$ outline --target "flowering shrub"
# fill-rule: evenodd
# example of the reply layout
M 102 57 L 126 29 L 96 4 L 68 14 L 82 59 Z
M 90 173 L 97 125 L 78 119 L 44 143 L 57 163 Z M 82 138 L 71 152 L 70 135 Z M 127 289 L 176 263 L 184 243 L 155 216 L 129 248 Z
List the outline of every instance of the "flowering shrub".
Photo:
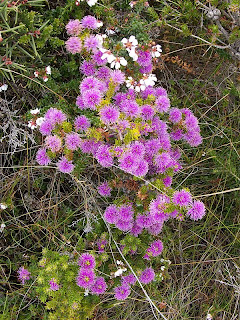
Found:
M 61 255 L 44 251 L 43 258 L 40 262 L 41 270 L 33 270 L 32 276 L 37 276 L 37 290 L 43 302 L 51 297 L 47 304 L 47 308 L 56 310 L 49 319 L 57 319 L 63 307 L 58 301 L 63 301 L 63 305 L 70 307 L 63 312 L 77 320 L 74 310 L 84 309 L 81 320 L 94 310 L 95 296 L 112 293 L 117 300 L 125 300 L 131 293 L 131 286 L 142 286 L 163 280 L 163 272 L 169 263 L 165 263 L 159 272 L 159 257 L 163 250 L 163 242 L 158 238 L 164 223 L 170 219 L 182 220 L 185 216 L 195 220 L 201 219 L 205 213 L 204 203 L 194 200 L 188 189 L 176 190 L 172 187 L 173 175 L 182 168 L 181 160 L 181 149 L 177 144 L 181 141 L 181 147 L 187 144 L 196 148 L 202 141 L 197 119 L 188 108 L 171 108 L 170 100 L 165 89 L 161 87 L 155 87 L 156 75 L 152 73 L 154 65 L 161 53 L 161 47 L 152 42 L 140 44 L 134 36 L 122 39 L 116 44 L 103 34 L 96 32 L 102 25 L 95 17 L 87 15 L 80 20 L 71 20 L 66 27 L 69 38 L 66 42 L 66 49 L 74 55 L 80 53 L 83 59 L 80 69 L 84 77 L 79 86 L 80 91 L 75 104 L 81 111 L 90 110 L 98 119 L 98 125 L 93 125 L 88 117 L 82 114 L 72 119 L 59 109 L 50 107 L 41 121 L 34 118 L 44 139 L 44 143 L 37 153 L 36 160 L 42 167 L 54 162 L 60 172 L 74 174 L 75 160 L 82 154 L 89 154 L 95 158 L 100 167 L 112 169 L 118 176 L 119 180 L 110 179 L 100 184 L 97 190 L 101 196 L 110 198 L 113 202 L 106 208 L 102 218 L 110 235 L 101 232 L 97 241 L 83 245 L 81 251 L 90 249 L 91 253 L 82 253 L 78 261 L 68 253 Z M 105 251 L 112 237 L 118 239 L 112 243 L 112 247 L 119 250 L 118 264 L 119 268 L 114 272 L 110 263 L 112 258 Z M 30 273 L 23 268 L 19 272 L 19 279 L 23 282 L 29 279 Z M 118 181 L 132 182 L 131 193 L 124 193 L 125 186 Z M 134 271 L 127 261 L 120 261 L 125 256 L 137 261 Z M 118 198 L 114 200 L 112 194 L 118 190 Z M 73 294 L 66 296 L 69 286 Z

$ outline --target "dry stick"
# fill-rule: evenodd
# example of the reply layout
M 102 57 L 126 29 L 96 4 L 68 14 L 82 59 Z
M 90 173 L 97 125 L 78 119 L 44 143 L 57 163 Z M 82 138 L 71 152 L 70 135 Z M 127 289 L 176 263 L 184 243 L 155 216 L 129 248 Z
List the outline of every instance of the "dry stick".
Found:
M 209 194 L 207 194 L 195 196 L 195 198 L 204 197 L 206 197 L 214 195 L 227 193 L 236 191 L 240 190 L 240 186 L 239 188 L 235 188 L 227 190 L 222 191 Z

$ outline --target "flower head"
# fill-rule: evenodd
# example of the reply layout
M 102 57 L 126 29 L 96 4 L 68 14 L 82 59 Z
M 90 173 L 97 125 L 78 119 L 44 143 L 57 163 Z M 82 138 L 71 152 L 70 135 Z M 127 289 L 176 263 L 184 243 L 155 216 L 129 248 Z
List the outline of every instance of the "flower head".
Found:
M 28 270 L 23 267 L 20 267 L 18 271 L 17 270 L 19 280 L 20 280 L 23 285 L 24 285 L 25 281 L 30 279 L 30 274 L 31 274 Z
M 107 289 L 107 285 L 103 277 L 99 277 L 97 278 L 96 278 L 95 282 L 91 287 L 91 292 L 97 295 L 103 294 L 106 290 Z
M 52 291 L 58 291 L 60 287 L 57 283 L 57 280 L 54 278 L 52 278 L 49 282 L 51 292 Z
M 104 213 L 104 218 L 107 222 L 111 224 L 115 224 L 119 219 L 118 213 L 119 211 L 117 207 L 115 206 L 117 205 L 111 205 L 107 207 Z
M 73 150 L 73 151 L 78 149 L 79 148 L 81 143 L 81 139 L 78 133 L 69 133 L 66 135 L 65 142 L 66 146 L 69 150 Z
M 94 256 L 88 253 L 83 253 L 80 257 L 78 261 L 78 265 L 83 268 L 88 269 L 94 269 L 96 265 L 96 264 Z
M 109 186 L 107 182 L 105 182 L 103 183 L 98 186 L 98 190 L 99 194 L 105 197 L 109 197 L 111 194 L 111 190 L 112 190 L 110 186 Z
M 101 165 L 104 167 L 111 167 L 113 164 L 113 158 L 110 152 L 110 148 L 109 147 L 105 145 L 101 145 L 98 149 L 96 154 L 96 158 L 100 164 Z
M 39 164 L 42 165 L 48 165 L 51 161 L 51 160 L 48 156 L 45 148 L 40 148 L 37 153 L 36 155 L 36 159 Z
M 45 140 L 45 144 L 47 148 L 51 149 L 52 152 L 57 152 L 61 149 L 62 143 L 62 142 L 61 138 L 55 135 L 51 136 L 47 136 Z
M 80 39 L 81 38 L 76 37 L 75 35 L 74 37 L 70 37 L 66 42 L 66 47 L 67 51 L 73 54 L 80 53 L 82 49 L 82 43 Z
M 77 285 L 86 289 L 90 289 L 93 284 L 94 284 L 95 280 L 95 274 L 93 270 L 92 269 L 80 268 L 77 279 L 76 280 Z
M 192 197 L 190 193 L 184 190 L 180 190 L 182 191 L 176 191 L 173 196 L 173 198 L 172 200 L 174 204 L 181 206 L 185 206 L 189 205 L 192 201 Z
M 75 124 L 75 129 L 78 131 L 86 131 L 91 125 L 90 121 L 89 120 L 86 116 L 82 115 L 80 116 L 79 116 L 75 119 L 74 126 Z
M 68 35 L 74 36 L 78 36 L 80 32 L 82 27 L 80 21 L 77 19 L 73 20 L 70 20 L 66 26 L 66 28 Z
M 140 280 L 143 284 L 147 284 L 154 280 L 155 276 L 155 273 L 153 269 L 151 268 L 147 268 L 143 271 L 142 272 L 139 278 Z
M 64 173 L 71 173 L 73 171 L 74 167 L 74 164 L 73 166 L 72 161 L 68 161 L 66 157 L 63 157 L 58 161 L 57 166 L 59 170 L 60 171 Z
M 112 123 L 117 122 L 117 121 L 119 117 L 120 113 L 117 107 L 116 107 L 112 105 L 108 105 L 101 108 L 100 113 L 100 117 L 102 121 L 104 124 L 108 124 Z
M 92 16 L 89 15 L 84 17 L 83 18 L 81 21 L 82 27 L 84 28 L 93 29 L 97 29 L 98 27 L 98 23 L 96 18 Z
M 115 298 L 118 300 L 123 300 L 128 299 L 126 298 L 130 295 L 131 291 L 130 287 L 127 285 L 121 285 L 123 286 L 115 287 L 114 290 L 115 294 Z
M 205 212 L 206 210 L 204 205 L 203 202 L 199 201 L 194 201 L 190 209 L 188 210 L 187 214 L 191 219 L 196 221 L 197 220 L 202 219 L 202 218 L 205 214 Z

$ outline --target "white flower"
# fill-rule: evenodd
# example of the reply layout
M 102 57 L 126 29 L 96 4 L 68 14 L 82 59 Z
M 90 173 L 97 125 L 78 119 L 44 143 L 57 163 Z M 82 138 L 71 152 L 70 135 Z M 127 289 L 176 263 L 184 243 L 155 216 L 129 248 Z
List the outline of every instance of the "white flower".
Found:
M 117 265 L 124 265 L 124 263 L 122 261 L 118 260 L 116 260 Z
M 0 93 L 2 91 L 6 91 L 8 89 L 8 85 L 7 84 L 3 84 L 0 88 Z
M 134 89 L 135 80 L 131 77 L 128 77 L 126 80 L 126 86 L 131 89 Z
M 108 36 L 111 35 L 115 34 L 116 32 L 113 30 L 109 28 L 108 27 L 105 31 L 105 32 Z
M 120 269 L 122 268 L 118 269 L 114 274 L 115 277 L 121 276 L 123 273 L 124 272 L 128 270 L 125 268 Z
M 33 115 L 40 113 L 40 109 L 37 108 L 35 109 L 30 110 L 30 113 Z
M 125 58 L 121 57 L 114 57 L 114 59 L 111 63 L 111 68 L 112 68 L 118 69 L 122 66 L 120 65 L 125 66 L 127 65 L 127 60 L 126 62 Z
M 44 122 L 44 117 L 41 117 L 36 120 L 36 125 L 39 126 Z
M 129 4 L 132 9 L 135 4 L 136 6 L 137 1 L 131 1 Z
M 84 293 L 84 296 L 88 296 L 89 294 L 89 290 L 87 288 Z
M 2 223 L 0 227 L 0 232 L 4 232 L 3 231 L 6 226 L 5 223 Z
M 35 77 L 38 77 L 39 76 L 39 72 L 37 71 L 35 71 L 34 74 Z
M 126 50 L 131 51 L 132 48 L 136 48 L 138 44 L 138 42 L 136 38 L 134 37 L 136 36 L 130 36 L 130 38 L 129 39 L 125 38 L 124 37 L 121 41 L 123 45 L 126 49 Z
M 36 128 L 37 126 L 31 121 L 28 122 L 28 127 L 32 129 L 32 130 Z
M 164 271 L 165 270 L 165 266 L 161 266 L 161 271 Z
M 206 320 L 212 320 L 213 319 L 212 315 L 208 313 L 207 316 Z
M 90 7 L 96 4 L 98 0 L 88 0 L 87 3 Z
M 112 63 L 115 58 L 115 57 L 110 50 L 108 50 L 103 48 L 99 50 L 103 53 L 103 54 L 101 58 L 102 60 L 107 59 L 108 63 Z
M 98 47 L 101 48 L 102 48 L 103 42 L 104 40 L 107 36 L 104 34 L 97 34 L 96 37 L 98 41 Z
M 103 22 L 99 20 L 97 20 L 97 27 L 99 28 L 103 26 Z
M 52 75 L 51 74 L 51 68 L 52 67 L 48 66 L 45 68 L 46 74 Z
M 5 210 L 7 207 L 7 205 L 3 203 L 0 203 L 0 209 Z
M 157 45 L 152 47 L 152 51 L 151 54 L 153 58 L 158 57 L 160 57 L 162 51 L 161 46 L 162 45 Z
M 48 81 L 48 77 L 47 76 L 43 76 L 43 81 L 46 82 Z
M 157 78 L 155 74 L 151 74 L 147 75 L 148 74 L 143 74 L 143 78 L 140 81 L 141 86 L 142 84 L 142 90 L 146 90 L 144 89 L 149 86 L 154 86 L 156 81 L 157 81 Z
M 129 56 L 134 60 L 132 61 L 137 61 L 138 57 L 137 52 L 136 54 L 135 48 L 133 48 L 129 51 L 127 52 L 129 52 Z

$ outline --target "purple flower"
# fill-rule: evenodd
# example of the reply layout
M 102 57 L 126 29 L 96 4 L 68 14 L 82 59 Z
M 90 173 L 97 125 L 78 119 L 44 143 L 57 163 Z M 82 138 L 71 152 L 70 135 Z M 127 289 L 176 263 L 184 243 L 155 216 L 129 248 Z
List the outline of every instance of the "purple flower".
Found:
M 157 139 L 151 139 L 147 141 L 146 140 L 145 146 L 146 154 L 150 155 L 151 156 L 152 156 L 158 152 L 161 146 L 160 143 L 161 142 Z
M 98 27 L 97 23 L 97 19 L 94 17 L 89 15 L 84 17 L 83 18 L 81 21 L 81 22 L 83 28 L 93 29 L 97 29 Z
M 116 122 L 118 119 L 120 114 L 118 108 L 111 105 L 108 105 L 101 108 L 100 112 L 100 116 L 101 120 L 104 124 L 108 124 Z
M 97 242 L 98 249 L 100 253 L 103 253 L 105 250 L 106 244 L 107 246 L 107 240 L 103 238 L 104 239 L 98 239 Z
M 76 106 L 78 106 L 78 108 L 82 110 L 86 109 L 86 105 L 85 107 L 82 97 L 83 96 L 78 95 L 80 96 L 77 96 L 76 101 Z
M 163 245 L 161 240 L 156 240 L 156 242 L 155 240 L 147 250 L 147 254 L 148 258 L 150 256 L 155 257 L 161 254 L 163 250 Z
M 44 148 L 40 148 L 37 153 L 36 155 L 36 159 L 39 164 L 42 165 L 48 165 L 51 161 L 51 160 L 48 156 L 46 152 L 46 149 Z
M 159 111 L 157 112 L 164 113 L 162 112 L 167 112 L 170 106 L 170 99 L 169 101 L 168 97 L 164 96 L 161 96 L 157 98 L 155 102 L 157 110 Z
M 122 206 L 118 208 L 118 216 L 119 220 L 127 221 L 131 221 L 133 220 L 133 216 L 134 212 L 132 206 L 133 205 L 122 205 Z
M 102 59 L 102 57 L 103 53 L 101 51 L 97 51 L 92 57 L 92 58 L 97 65 L 100 66 L 105 65 L 107 63 L 107 59 Z
M 152 224 L 152 218 L 150 214 L 148 213 L 146 216 L 145 214 L 141 215 L 139 214 L 136 218 L 136 224 L 142 228 L 147 228 L 151 226 Z
M 163 225 L 163 221 L 160 221 L 162 222 L 152 224 L 148 229 L 148 232 L 153 235 L 156 236 L 161 232 Z
M 125 77 L 124 73 L 119 70 L 115 70 L 111 72 L 111 77 L 112 81 L 116 84 L 123 84 L 125 81 Z
M 142 272 L 139 278 L 139 279 L 143 284 L 147 284 L 154 280 L 155 276 L 155 273 L 153 269 L 151 268 L 147 268 L 143 271 Z
M 137 159 L 135 155 L 130 152 L 127 152 L 123 154 L 119 160 L 119 167 L 123 170 L 127 172 L 132 173 L 132 171 L 137 169 L 139 165 L 139 159 Z
M 152 120 L 155 113 L 155 112 L 151 105 L 143 105 L 141 108 L 141 114 L 143 115 L 141 115 L 144 120 Z
M 98 187 L 98 191 L 100 195 L 104 197 L 108 197 L 111 196 L 111 190 L 112 190 L 110 186 L 109 186 L 107 182 L 105 182 L 101 184 Z
M 165 187 L 170 187 L 172 183 L 172 177 L 170 176 L 165 176 L 167 177 L 163 178 L 163 182 Z
M 89 120 L 86 116 L 82 115 L 83 116 L 79 116 L 75 119 L 74 126 L 75 124 L 75 129 L 78 131 L 87 131 L 87 130 L 91 125 L 90 121 Z
M 171 132 L 171 139 L 175 141 L 178 141 L 182 139 L 183 137 L 183 131 L 180 129 L 175 129 L 175 130 Z
M 115 287 L 114 290 L 115 294 L 115 298 L 118 300 L 123 300 L 128 299 L 126 298 L 130 295 L 131 291 L 129 286 L 127 285 L 121 285 L 123 286 Z
M 139 69 L 140 73 L 144 74 L 149 73 L 151 73 L 153 69 L 153 66 L 151 62 L 150 64 L 149 64 L 145 66 L 143 66 Z
M 91 288 L 91 292 L 97 295 L 103 294 L 106 291 L 107 287 L 106 283 L 103 277 L 99 277 L 97 278 L 96 278 L 95 282 Z
M 67 149 L 72 150 L 77 150 L 80 146 L 81 142 L 81 138 L 80 138 L 79 134 L 75 133 L 69 133 L 66 135 L 65 142 Z
M 49 282 L 51 292 L 52 291 L 58 291 L 60 287 L 57 283 L 56 279 L 54 278 L 52 278 Z
M 45 117 L 45 119 L 50 122 L 54 125 L 56 124 L 60 124 L 65 121 L 66 121 L 67 118 L 65 114 L 60 110 L 55 108 L 51 108 L 46 112 Z
M 182 118 L 182 113 L 180 109 L 176 108 L 172 108 L 169 112 L 169 120 L 174 123 L 178 123 Z
M 135 284 L 137 280 L 135 276 L 132 274 L 128 274 L 130 275 L 122 276 L 122 277 L 121 281 L 122 285 L 126 285 L 130 286 L 128 285 L 133 285 Z
M 190 193 L 184 190 L 180 190 L 182 191 L 176 191 L 173 196 L 173 198 L 172 200 L 174 204 L 181 206 L 185 206 L 189 205 L 192 201 L 192 197 Z
M 131 219 L 130 221 L 124 220 L 118 220 L 116 223 L 116 227 L 120 230 L 126 232 L 132 229 L 133 227 L 133 223 Z
M 66 157 L 63 157 L 58 161 L 57 166 L 59 170 L 60 171 L 64 173 L 71 173 L 73 171 L 74 167 L 74 164 L 73 166 L 72 161 L 68 161 Z
M 98 49 L 99 43 L 99 42 L 96 36 L 92 35 L 91 35 L 87 37 L 86 36 L 84 43 L 84 49 L 85 47 L 88 52 L 92 51 L 95 52 L 96 52 L 97 47 Z
M 81 30 L 81 24 L 79 20 L 77 19 L 73 20 L 70 20 L 66 26 L 66 28 L 68 35 L 75 36 L 79 35 L 79 34 Z
M 50 135 L 52 130 L 53 130 L 54 126 L 50 121 L 45 120 L 42 124 L 41 124 L 39 129 L 42 135 Z
M 196 147 L 202 143 L 202 138 L 198 131 L 192 130 L 190 131 L 189 131 L 184 135 L 184 139 L 191 145 L 189 146 Z
M 148 162 L 144 160 L 141 160 L 137 168 L 132 171 L 132 173 L 136 176 L 141 177 L 145 176 L 148 172 Z
M 164 173 L 167 169 L 171 163 L 172 161 L 170 154 L 166 152 L 162 152 L 164 153 L 158 154 L 156 155 L 154 161 L 154 162 L 158 168 L 160 173 Z
M 123 101 L 120 106 L 122 111 L 127 115 L 125 116 L 131 117 L 129 118 L 134 118 L 140 115 L 141 110 L 139 106 L 135 101 L 129 100 L 127 100 L 127 99 Z
M 152 200 L 149 206 L 149 210 L 155 222 L 160 223 L 167 219 L 168 215 L 168 214 L 164 212 L 166 209 L 166 204 L 170 202 L 170 200 L 167 196 L 159 194 L 156 199 Z
M 161 87 L 157 87 L 156 89 L 155 87 L 155 93 L 157 97 L 162 96 L 167 96 L 167 92 L 166 89 L 165 89 Z
M 75 37 L 71 37 L 65 42 L 67 51 L 73 54 L 80 53 L 82 49 L 82 43 L 80 39 L 80 38 L 73 36 Z
M 104 218 L 107 222 L 111 224 L 115 224 L 119 219 L 118 213 L 119 211 L 117 207 L 115 206 L 117 205 L 111 205 L 107 207 L 104 213 Z
M 76 280 L 77 285 L 86 289 L 90 289 L 90 287 L 94 284 L 95 280 L 95 274 L 93 270 L 91 269 L 81 268 L 79 271 L 78 276 Z
M 93 62 L 84 60 L 80 68 L 80 70 L 84 75 L 89 76 L 94 76 L 94 75 L 96 71 L 95 66 Z
M 89 109 L 95 110 L 97 105 L 101 102 L 101 97 L 102 99 L 101 92 L 98 90 L 91 89 L 93 90 L 84 91 L 82 95 L 83 101 L 86 108 L 91 108 Z
M 19 280 L 20 280 L 23 285 L 24 285 L 25 281 L 30 279 L 30 274 L 31 274 L 28 270 L 23 267 L 20 267 L 18 271 L 17 270 Z
M 130 232 L 132 233 L 130 234 L 132 234 L 136 237 L 140 234 L 142 233 L 143 229 L 143 228 L 138 225 L 135 223 L 134 223 L 132 228 Z
M 94 256 L 88 253 L 83 253 L 80 257 L 78 261 L 78 265 L 83 268 L 88 269 L 94 269 L 96 265 L 96 264 Z
M 101 165 L 104 167 L 111 167 L 113 164 L 113 158 L 110 152 L 110 148 L 105 145 L 101 145 L 98 149 L 96 154 L 96 158 L 100 164 Z
M 130 150 L 133 155 L 140 158 L 144 158 L 143 157 L 145 153 L 145 148 L 143 144 L 144 143 L 142 143 L 138 141 L 134 141 L 130 146 Z
M 205 214 L 205 207 L 203 203 L 204 202 L 198 201 L 194 201 L 191 208 L 188 210 L 186 214 L 189 216 L 190 216 L 191 219 L 196 221 L 197 220 L 202 219 L 202 218 Z
M 81 93 L 83 94 L 83 92 L 87 91 L 92 89 L 99 90 L 101 89 L 102 85 L 101 81 L 96 78 L 97 77 L 90 76 L 86 78 L 81 82 L 79 89 L 80 88 Z
M 148 86 L 145 90 L 141 92 L 141 95 L 142 99 L 146 100 L 150 95 L 155 96 L 155 88 L 154 88 L 150 86 Z
M 145 66 L 151 65 L 151 63 L 152 57 L 150 52 L 148 51 L 143 51 L 139 50 L 138 53 L 138 57 L 137 62 L 139 65 L 144 67 Z
M 61 149 L 62 143 L 62 139 L 55 135 L 53 136 L 47 136 L 45 140 L 45 144 L 47 148 L 50 148 L 52 152 L 57 152 Z
M 97 72 L 97 78 L 101 80 L 108 81 L 110 79 L 111 69 L 105 66 L 104 66 L 100 68 L 99 68 Z

